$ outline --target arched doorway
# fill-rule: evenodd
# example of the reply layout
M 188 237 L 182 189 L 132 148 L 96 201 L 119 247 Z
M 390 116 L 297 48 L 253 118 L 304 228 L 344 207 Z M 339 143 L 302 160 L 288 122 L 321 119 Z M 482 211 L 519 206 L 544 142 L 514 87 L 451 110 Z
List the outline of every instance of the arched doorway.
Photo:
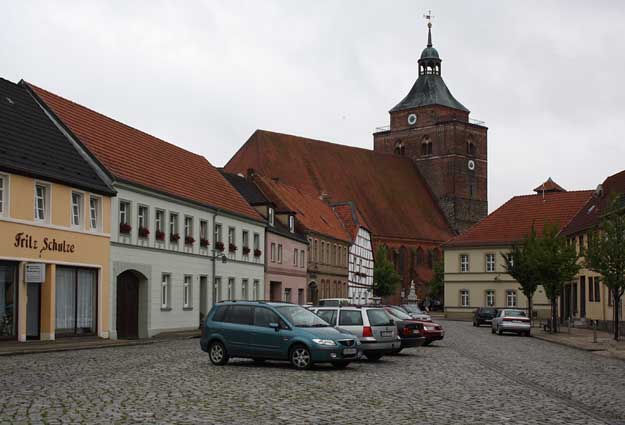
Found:
M 317 305 L 319 300 L 318 290 L 316 282 L 315 283 L 314 281 L 309 283 L 308 288 L 308 302 L 314 305 Z
M 116 317 L 116 323 L 117 337 L 130 339 L 139 337 L 139 278 L 135 272 L 127 271 L 117 276 Z

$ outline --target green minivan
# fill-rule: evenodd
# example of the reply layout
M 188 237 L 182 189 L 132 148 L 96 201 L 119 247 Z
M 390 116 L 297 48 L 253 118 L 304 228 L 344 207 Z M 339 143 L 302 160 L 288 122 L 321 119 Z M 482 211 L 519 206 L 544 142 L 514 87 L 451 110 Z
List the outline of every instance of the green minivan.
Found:
M 336 329 L 310 311 L 296 304 L 264 301 L 226 301 L 217 303 L 207 315 L 203 325 L 200 342 L 202 350 L 208 353 L 210 361 L 215 365 L 225 365 L 231 357 L 250 358 L 259 363 L 269 360 L 288 360 L 295 369 L 309 369 L 316 363 L 330 363 L 337 368 L 344 368 L 352 361 L 359 358 L 362 354 L 361 344 L 355 336 Z

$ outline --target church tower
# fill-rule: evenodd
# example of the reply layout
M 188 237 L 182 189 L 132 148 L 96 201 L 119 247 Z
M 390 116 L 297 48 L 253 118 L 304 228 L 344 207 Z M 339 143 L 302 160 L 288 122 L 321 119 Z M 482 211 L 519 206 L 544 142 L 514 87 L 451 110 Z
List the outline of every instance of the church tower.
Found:
M 426 181 L 453 229 L 460 233 L 487 216 L 487 129 L 483 123 L 468 119 L 470 111 L 453 97 L 442 78 L 441 60 L 437 50 L 432 45 L 431 20 L 428 24 L 428 42 L 418 61 L 418 77 L 408 95 L 390 110 L 390 126 L 374 133 L 374 151 L 410 157 Z

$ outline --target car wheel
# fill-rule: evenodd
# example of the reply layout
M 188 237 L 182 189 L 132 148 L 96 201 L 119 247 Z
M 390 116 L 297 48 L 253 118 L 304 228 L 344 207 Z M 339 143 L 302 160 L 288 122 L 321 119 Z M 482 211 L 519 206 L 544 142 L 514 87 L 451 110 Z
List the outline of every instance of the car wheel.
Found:
M 264 364 L 266 359 L 260 358 L 254 358 L 252 359 L 255 364 Z
M 531 337 L 531 331 L 526 331 L 525 334 L 526 337 Z
M 393 350 L 391 354 L 396 355 L 394 354 L 398 354 L 404 349 L 402 348 L 397 348 L 399 349 L 395 349 L 394 352 Z
M 497 333 L 495 331 L 495 328 L 493 327 L 491 327 L 491 333 L 493 334 Z
M 367 353 L 369 354 L 365 354 L 368 360 L 374 362 L 378 361 L 382 356 L 382 354 L 376 353 Z
M 474 320 L 472 324 L 474 328 L 475 327 L 477 326 L 477 325 L 475 321 Z
M 350 361 L 334 361 L 336 362 L 332 362 L 332 366 L 337 369 L 343 369 L 347 367 L 350 363 Z
M 215 365 L 224 365 L 228 362 L 229 358 L 228 354 L 225 347 L 223 343 L 219 341 L 213 341 L 209 346 L 209 358 L 211 362 Z
M 291 365 L 296 369 L 303 370 L 310 369 L 312 365 L 312 361 L 309 349 L 303 345 L 297 345 L 291 349 L 290 356 L 289 355 Z
M 498 335 L 503 335 L 503 330 L 498 327 L 497 330 Z

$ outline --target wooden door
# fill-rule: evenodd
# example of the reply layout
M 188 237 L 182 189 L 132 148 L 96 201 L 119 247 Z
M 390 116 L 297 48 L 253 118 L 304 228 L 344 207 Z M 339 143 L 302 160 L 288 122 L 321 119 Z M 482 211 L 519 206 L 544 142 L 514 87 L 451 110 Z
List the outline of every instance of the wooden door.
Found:
M 126 339 L 138 338 L 138 320 L 139 298 L 139 281 L 134 273 L 127 271 L 118 276 L 117 281 L 117 297 L 116 326 L 118 338 L 128 338 Z

